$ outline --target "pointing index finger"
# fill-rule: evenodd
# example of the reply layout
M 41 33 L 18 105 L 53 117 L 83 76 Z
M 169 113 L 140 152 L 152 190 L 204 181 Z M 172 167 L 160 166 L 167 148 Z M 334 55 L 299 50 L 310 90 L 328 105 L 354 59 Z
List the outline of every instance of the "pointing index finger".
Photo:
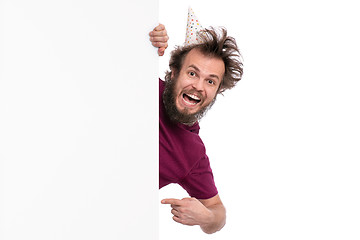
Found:
M 181 200 L 172 198 L 168 198 L 170 199 L 164 199 L 160 202 L 163 204 L 181 205 L 179 204 L 181 204 Z

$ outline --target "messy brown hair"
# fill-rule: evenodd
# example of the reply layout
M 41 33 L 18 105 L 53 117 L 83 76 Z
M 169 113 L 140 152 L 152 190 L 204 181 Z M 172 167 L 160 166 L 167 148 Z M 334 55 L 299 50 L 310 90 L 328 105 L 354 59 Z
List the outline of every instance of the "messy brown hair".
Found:
M 228 89 L 230 89 L 235 86 L 237 82 L 241 80 L 243 73 L 243 64 L 241 60 L 241 55 L 236 43 L 235 39 L 227 35 L 227 31 L 225 28 L 221 27 L 218 32 L 213 28 L 203 30 L 198 33 L 199 43 L 195 44 L 188 45 L 182 46 L 178 46 L 171 52 L 171 56 L 169 64 L 170 70 L 166 72 L 165 80 L 167 81 L 171 79 L 172 71 L 174 71 L 174 76 L 178 75 L 182 67 L 184 60 L 186 56 L 191 50 L 195 48 L 197 49 L 206 56 L 222 59 L 224 63 L 225 67 L 225 72 L 217 93 L 221 93 Z

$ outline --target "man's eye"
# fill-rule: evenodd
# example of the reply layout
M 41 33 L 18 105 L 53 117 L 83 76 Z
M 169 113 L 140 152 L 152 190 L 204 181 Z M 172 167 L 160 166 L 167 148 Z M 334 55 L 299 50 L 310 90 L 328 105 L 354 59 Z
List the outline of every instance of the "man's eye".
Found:
M 193 77 L 194 76 L 196 75 L 195 72 L 189 72 L 189 75 Z
M 212 80 L 208 80 L 208 83 L 212 85 L 216 83 Z

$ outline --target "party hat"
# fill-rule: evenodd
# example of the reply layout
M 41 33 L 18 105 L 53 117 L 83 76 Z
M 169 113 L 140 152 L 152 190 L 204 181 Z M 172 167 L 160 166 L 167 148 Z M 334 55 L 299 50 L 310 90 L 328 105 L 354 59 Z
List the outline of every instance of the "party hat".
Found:
M 188 45 L 201 43 L 201 41 L 199 38 L 199 31 L 203 30 L 203 28 L 199 22 L 197 17 L 195 16 L 194 12 L 191 7 L 189 7 L 188 12 L 187 26 L 186 30 L 186 34 L 185 45 Z

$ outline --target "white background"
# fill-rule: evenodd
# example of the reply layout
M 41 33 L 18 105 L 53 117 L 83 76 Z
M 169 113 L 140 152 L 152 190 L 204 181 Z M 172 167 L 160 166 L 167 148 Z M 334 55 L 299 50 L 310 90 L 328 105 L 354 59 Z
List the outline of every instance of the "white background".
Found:
M 158 239 L 158 115 L 157 111 L 158 99 L 157 52 L 150 44 L 148 34 L 158 21 L 158 4 L 156 0 L 141 0 L 126 2 L 111 0 L 96 1 L 74 0 L 50 1 L 5 0 L 1 2 L 0 97 L 0 240 L 39 240 Z
M 235 37 L 244 59 L 244 76 L 238 86 L 218 97 L 217 102 L 202 121 L 200 133 L 207 148 L 220 196 L 227 209 L 227 224 L 224 229 L 214 235 L 205 235 L 199 228 L 180 225 L 172 220 L 169 206 L 160 206 L 160 239 L 240 239 L 244 240 L 287 239 L 339 239 L 360 240 L 360 149 L 360 71 L 360 41 L 358 4 L 354 1 L 322 1 L 318 0 L 292 1 L 251 1 L 207 0 L 170 1 L 160 0 L 160 20 L 168 29 L 170 47 L 160 61 L 160 76 L 163 77 L 168 64 L 170 49 L 184 42 L 188 5 L 192 7 L 202 26 L 225 26 L 231 36 Z M 176 185 L 170 185 L 160 190 L 160 199 L 170 197 L 187 198 L 186 192 Z

